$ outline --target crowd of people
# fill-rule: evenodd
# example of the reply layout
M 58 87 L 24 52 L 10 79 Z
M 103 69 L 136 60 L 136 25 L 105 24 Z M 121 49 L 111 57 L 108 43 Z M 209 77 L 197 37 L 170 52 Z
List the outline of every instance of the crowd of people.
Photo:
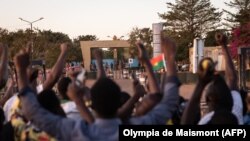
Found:
M 38 71 L 30 65 L 30 44 L 15 55 L 14 64 L 17 74 L 17 81 L 13 80 L 9 78 L 7 65 L 8 59 L 8 47 L 4 44 L 0 43 L 0 87 L 5 93 L 0 102 L 0 141 L 7 141 L 18 140 L 22 141 L 33 140 L 43 141 L 41 140 L 53 141 L 57 140 L 64 141 L 81 141 L 85 140 L 90 141 L 98 140 L 115 141 L 119 139 L 119 125 L 123 124 L 130 125 L 189 125 L 226 124 L 235 125 L 250 124 L 250 115 L 247 111 L 250 101 L 238 88 L 236 71 L 233 64 L 227 45 L 227 37 L 220 32 L 216 36 L 217 43 L 222 46 L 222 49 L 226 63 L 225 77 L 222 77 L 215 69 L 215 64 L 211 58 L 204 58 L 200 63 L 198 67 L 198 74 L 199 78 L 192 96 L 188 101 L 184 100 L 179 94 L 179 88 L 181 84 L 177 77 L 176 62 L 176 46 L 174 41 L 162 34 L 161 41 L 162 42 L 161 49 L 164 54 L 166 62 L 167 70 L 161 83 L 158 82 L 154 74 L 151 63 L 144 46 L 141 42 L 137 42 L 138 54 L 138 58 L 144 66 L 147 74 L 148 83 L 145 88 L 135 76 L 132 82 L 134 93 L 130 94 L 121 90 L 120 86 L 111 79 L 107 77 L 103 65 L 102 50 L 96 50 L 94 54 L 96 61 L 97 75 L 97 79 L 94 85 L 90 88 L 87 87 L 84 80 L 80 81 L 77 77 L 79 72 L 73 72 L 67 77 L 62 75 L 63 69 L 65 65 L 65 60 L 69 47 L 67 43 L 60 44 L 61 52 L 47 79 L 41 84 L 37 84 Z M 208 108 L 206 113 L 201 114 L 200 103 L 203 91 L 206 104 Z M 57 91 L 52 90 L 56 85 Z M 18 90 L 13 88 L 17 86 Z M 248 101 L 248 107 L 245 106 Z

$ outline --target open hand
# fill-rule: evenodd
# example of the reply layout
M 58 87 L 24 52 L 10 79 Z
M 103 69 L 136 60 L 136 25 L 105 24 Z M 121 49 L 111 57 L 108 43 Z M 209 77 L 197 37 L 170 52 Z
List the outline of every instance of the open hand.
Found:
M 69 44 L 67 43 L 62 43 L 60 46 L 61 52 L 67 52 L 68 48 L 69 48 Z
M 29 53 L 28 54 L 27 50 L 21 50 L 14 58 L 14 63 L 17 69 L 26 70 L 30 64 Z
M 175 59 L 176 51 L 176 45 L 174 41 L 173 41 L 169 38 L 164 35 L 163 34 L 162 32 L 161 37 L 161 44 L 162 42 L 161 48 L 163 52 L 164 53 L 166 58 L 173 59 Z

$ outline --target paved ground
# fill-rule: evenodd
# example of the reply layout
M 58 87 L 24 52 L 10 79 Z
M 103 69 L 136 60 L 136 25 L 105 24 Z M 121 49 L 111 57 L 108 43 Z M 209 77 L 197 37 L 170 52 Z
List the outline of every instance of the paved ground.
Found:
M 196 85 L 192 84 L 183 84 L 180 88 L 180 95 L 182 95 L 185 99 L 189 99 L 194 89 L 194 86 Z M 120 86 L 122 90 L 127 92 L 131 94 L 133 93 L 132 86 L 132 81 L 130 80 L 115 80 Z M 87 82 L 87 86 L 91 87 L 94 84 L 95 80 L 88 80 Z

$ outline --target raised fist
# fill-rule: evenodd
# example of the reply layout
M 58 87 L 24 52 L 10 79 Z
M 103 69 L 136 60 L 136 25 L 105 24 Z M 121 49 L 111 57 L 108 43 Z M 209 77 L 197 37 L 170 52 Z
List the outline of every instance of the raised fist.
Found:
M 136 45 L 138 49 L 138 58 L 142 61 L 144 61 L 148 59 L 148 56 L 145 48 L 143 44 L 139 41 L 136 43 Z
M 220 33 L 216 33 L 215 35 L 215 39 L 218 44 L 223 46 L 226 45 L 227 45 L 227 36 L 225 34 L 218 32 Z
M 20 51 L 15 57 L 14 60 L 15 65 L 17 69 L 27 69 L 30 63 L 29 57 L 29 53 L 25 50 Z
M 198 67 L 198 73 L 199 79 L 203 82 L 207 84 L 208 83 L 211 81 L 214 75 L 215 69 L 215 65 L 216 65 L 211 58 L 205 58 L 201 60 Z
M 68 50 L 69 44 L 67 43 L 62 43 L 60 46 L 61 52 L 66 52 Z

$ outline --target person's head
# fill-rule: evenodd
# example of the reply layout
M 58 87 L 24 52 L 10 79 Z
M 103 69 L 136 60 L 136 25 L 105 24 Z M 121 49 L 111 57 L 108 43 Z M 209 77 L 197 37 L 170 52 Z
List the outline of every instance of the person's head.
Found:
M 92 107 L 93 109 L 99 117 L 108 119 L 110 118 L 114 118 L 116 115 L 117 111 L 120 106 L 120 98 L 121 92 L 120 88 L 115 82 L 108 78 L 101 78 L 95 83 L 91 89 L 91 93 Z
M 65 117 L 66 117 L 66 115 L 62 108 L 60 104 L 60 102 L 55 93 L 53 90 L 45 90 L 41 92 L 37 97 L 38 101 L 41 105 L 44 108 L 50 112 L 54 114 L 59 115 Z
M 70 78 L 66 77 L 62 77 L 58 82 L 57 87 L 59 93 L 62 98 L 66 100 L 69 100 L 69 97 L 67 95 L 67 89 L 70 83 L 72 82 Z
M 225 110 L 217 110 L 219 111 L 215 111 L 214 114 L 211 119 L 207 124 L 210 125 L 219 125 L 217 124 L 222 125 L 238 125 L 238 121 L 236 117 L 231 111 Z
M 156 94 L 148 94 L 144 96 L 140 102 L 138 102 L 135 108 L 136 108 L 135 115 L 137 116 L 141 116 L 150 111 L 152 108 L 153 107 L 158 103 L 160 102 L 162 98 L 162 94 L 158 93 Z
M 125 104 L 130 98 L 130 95 L 126 92 L 123 91 L 119 94 L 121 95 L 120 104 L 121 106 Z
M 230 111 L 232 110 L 233 102 L 232 95 L 231 97 L 231 92 L 226 83 L 224 79 L 219 75 L 215 75 L 213 79 L 208 85 L 205 97 L 206 98 L 206 102 L 208 106 L 209 109 L 207 110 L 211 111 L 219 109 L 222 109 Z

